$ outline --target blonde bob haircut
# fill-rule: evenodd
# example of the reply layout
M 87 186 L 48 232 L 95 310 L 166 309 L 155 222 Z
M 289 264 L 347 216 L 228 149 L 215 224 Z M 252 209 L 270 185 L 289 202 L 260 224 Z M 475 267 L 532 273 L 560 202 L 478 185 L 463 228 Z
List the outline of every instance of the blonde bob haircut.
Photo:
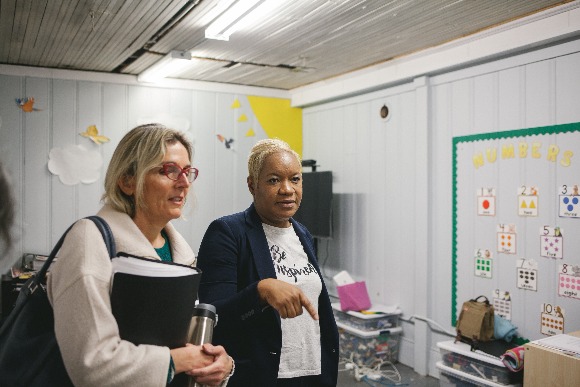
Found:
M 144 209 L 143 196 L 145 177 L 152 169 L 159 167 L 166 153 L 167 145 L 171 145 L 179 142 L 186 148 L 190 162 L 193 156 L 193 146 L 183 133 L 156 123 L 152 123 L 136 127 L 127 133 L 121 140 L 115 150 L 108 167 L 105 179 L 105 192 L 102 197 L 103 202 L 107 203 L 117 210 L 126 213 L 133 218 L 137 208 Z M 121 189 L 119 185 L 123 178 L 127 181 L 134 179 L 135 189 L 134 196 L 126 195 Z
M 287 143 L 279 139 L 265 139 L 257 142 L 251 149 L 248 159 L 248 174 L 253 183 L 253 187 L 256 188 L 258 182 L 259 176 L 266 158 L 271 155 L 280 152 L 287 152 L 295 156 L 299 163 L 301 163 L 301 159 L 298 153 L 293 150 Z

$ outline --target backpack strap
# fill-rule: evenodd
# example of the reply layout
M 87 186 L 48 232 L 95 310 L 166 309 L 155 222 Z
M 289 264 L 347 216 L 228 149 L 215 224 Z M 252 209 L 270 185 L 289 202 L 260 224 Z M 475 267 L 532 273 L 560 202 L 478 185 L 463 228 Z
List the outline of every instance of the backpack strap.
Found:
M 98 216 L 89 216 L 87 218 L 92 220 L 100 231 L 102 235 L 108 251 L 110 258 L 114 258 L 117 254 L 115 241 L 111 230 L 107 222 L 102 218 Z
M 478 301 L 482 298 L 484 299 L 483 303 L 487 304 L 485 305 L 490 305 L 490 303 L 487 297 L 483 295 L 480 295 L 480 296 L 476 298 L 471 300 L 471 301 L 480 302 L 482 301 Z
M 109 226 L 105 220 L 98 216 L 90 216 L 83 219 L 89 219 L 94 222 L 97 228 L 98 228 L 102 235 L 110 257 L 111 258 L 116 257 L 116 247 L 112 232 Z M 65 231 L 54 247 L 46 261 L 35 277 L 35 284 L 37 285 L 41 283 L 45 277 L 49 267 L 56 256 L 62 245 L 66 236 L 76 222 L 75 222 Z

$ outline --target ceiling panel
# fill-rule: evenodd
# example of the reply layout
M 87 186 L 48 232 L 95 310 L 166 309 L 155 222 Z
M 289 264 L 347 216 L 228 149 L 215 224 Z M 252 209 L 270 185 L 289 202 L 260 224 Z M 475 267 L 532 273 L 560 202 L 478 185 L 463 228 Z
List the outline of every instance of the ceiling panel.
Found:
M 191 50 L 195 60 L 192 68 L 173 77 L 185 79 L 290 89 L 336 76 L 451 41 L 570 1 L 540 0 L 267 0 L 263 3 L 271 9 L 270 13 L 232 35 L 229 41 L 206 40 L 204 30 L 216 16 L 219 0 L 1 0 L 0 5 L 0 63 L 8 64 L 131 74 L 138 74 L 173 50 Z M 240 62 L 239 66 L 229 67 L 233 62 Z

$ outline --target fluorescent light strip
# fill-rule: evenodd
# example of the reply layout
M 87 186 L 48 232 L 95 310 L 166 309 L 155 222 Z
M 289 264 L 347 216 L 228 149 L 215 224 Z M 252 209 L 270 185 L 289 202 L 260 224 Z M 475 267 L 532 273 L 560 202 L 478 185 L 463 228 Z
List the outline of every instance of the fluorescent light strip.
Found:
M 187 51 L 172 51 L 150 67 L 137 76 L 138 82 L 153 83 L 157 82 L 170 75 L 177 73 L 186 68 L 192 65 L 192 60 L 191 53 Z
M 256 15 L 253 11 L 266 1 L 264 0 L 238 0 L 229 8 L 211 23 L 205 31 L 205 38 L 228 41 L 231 34 L 238 30 L 242 25 L 246 25 L 251 20 L 255 20 Z M 252 13 L 252 18 L 247 17 Z

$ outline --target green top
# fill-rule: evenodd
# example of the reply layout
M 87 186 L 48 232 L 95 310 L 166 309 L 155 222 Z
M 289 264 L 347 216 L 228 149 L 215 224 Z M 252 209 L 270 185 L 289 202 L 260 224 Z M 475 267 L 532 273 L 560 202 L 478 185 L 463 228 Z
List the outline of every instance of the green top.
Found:
M 160 248 L 155 248 L 156 251 L 162 261 L 170 262 L 174 261 L 172 259 L 171 249 L 168 236 L 167 235 L 164 229 L 163 231 L 162 229 L 161 234 L 165 241 L 165 244 Z

